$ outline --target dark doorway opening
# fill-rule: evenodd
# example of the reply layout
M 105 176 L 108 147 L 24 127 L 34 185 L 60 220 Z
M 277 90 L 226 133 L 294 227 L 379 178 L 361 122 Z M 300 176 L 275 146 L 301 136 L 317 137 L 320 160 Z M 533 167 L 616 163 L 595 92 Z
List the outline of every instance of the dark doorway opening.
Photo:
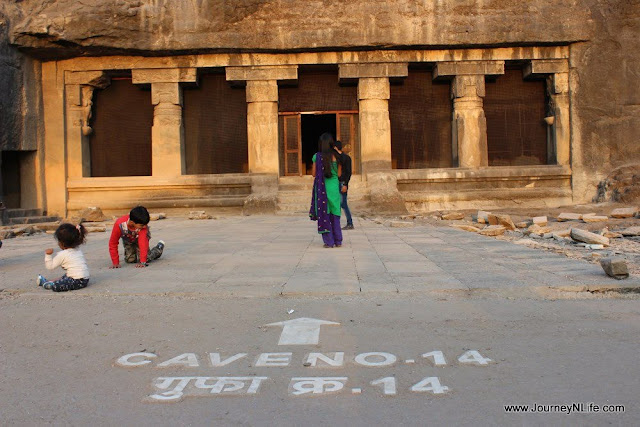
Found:
M 5 207 L 11 209 L 20 208 L 21 196 L 20 163 L 20 151 L 2 151 L 1 166 L 2 164 L 2 193 L 0 199 L 4 201 Z
M 301 119 L 301 151 L 302 163 L 304 168 L 304 174 L 311 175 L 312 159 L 313 155 L 319 150 L 318 144 L 318 140 L 321 134 L 327 132 L 331 133 L 334 138 L 336 137 L 336 114 L 302 114 Z

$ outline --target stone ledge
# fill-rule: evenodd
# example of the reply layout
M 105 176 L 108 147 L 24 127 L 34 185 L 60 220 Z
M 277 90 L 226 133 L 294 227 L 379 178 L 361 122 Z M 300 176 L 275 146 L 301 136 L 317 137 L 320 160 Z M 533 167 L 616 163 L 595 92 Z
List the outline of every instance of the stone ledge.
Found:
M 529 178 L 532 179 L 557 179 L 559 178 L 570 179 L 572 174 L 571 167 L 564 165 L 540 165 L 538 166 L 509 166 L 487 167 L 477 169 L 455 168 L 423 169 L 396 169 L 391 172 L 396 175 L 398 182 L 436 182 L 469 181 L 504 180 Z

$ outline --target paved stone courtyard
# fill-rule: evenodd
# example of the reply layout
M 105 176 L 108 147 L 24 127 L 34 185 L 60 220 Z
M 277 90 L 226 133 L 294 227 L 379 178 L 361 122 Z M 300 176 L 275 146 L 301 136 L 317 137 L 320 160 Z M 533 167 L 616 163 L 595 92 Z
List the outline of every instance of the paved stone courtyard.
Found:
M 460 292 L 483 290 L 501 292 L 541 290 L 552 288 L 567 290 L 596 290 L 611 287 L 631 287 L 640 285 L 638 278 L 618 281 L 606 276 L 598 265 L 446 227 L 418 226 L 411 228 L 390 228 L 366 219 L 356 219 L 356 230 L 344 231 L 344 245 L 340 248 L 324 249 L 314 223 L 303 217 L 263 216 L 232 216 L 213 220 L 193 221 L 181 218 L 171 218 L 151 223 L 153 245 L 160 239 L 167 241 L 163 258 L 144 269 L 135 269 L 132 264 L 115 271 L 111 269 L 107 246 L 109 232 L 90 234 L 84 249 L 92 276 L 89 288 L 75 292 L 109 294 L 187 293 L 250 296 L 355 294 L 362 293 Z M 56 246 L 52 234 L 39 234 L 7 240 L 0 252 L 0 280 L 5 291 L 47 293 L 35 286 L 35 278 L 39 272 L 55 278 L 62 271 L 46 272 L 43 261 L 44 248 Z

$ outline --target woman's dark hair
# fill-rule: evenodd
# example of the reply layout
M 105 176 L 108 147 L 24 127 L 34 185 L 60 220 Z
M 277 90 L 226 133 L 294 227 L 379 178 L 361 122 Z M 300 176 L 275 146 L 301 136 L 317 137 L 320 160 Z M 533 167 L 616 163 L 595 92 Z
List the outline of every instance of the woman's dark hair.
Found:
M 80 224 L 78 226 L 68 223 L 63 223 L 55 230 L 54 236 L 58 242 L 60 242 L 65 249 L 75 248 L 84 243 L 85 243 L 87 231 L 85 227 Z
M 319 138 L 319 147 L 322 154 L 322 161 L 324 172 L 324 178 L 331 178 L 332 174 L 332 159 L 334 155 L 334 141 L 333 136 L 329 133 L 323 133 Z
M 137 224 L 146 225 L 149 223 L 150 219 L 149 213 L 145 207 L 141 206 L 137 206 L 130 211 L 129 218 L 132 221 Z

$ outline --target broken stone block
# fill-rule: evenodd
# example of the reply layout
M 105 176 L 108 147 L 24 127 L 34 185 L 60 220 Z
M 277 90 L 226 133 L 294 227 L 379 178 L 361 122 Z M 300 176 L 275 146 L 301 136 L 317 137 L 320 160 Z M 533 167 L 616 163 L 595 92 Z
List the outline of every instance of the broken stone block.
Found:
M 577 241 L 583 242 L 589 244 L 601 244 L 605 246 L 609 246 L 609 239 L 603 236 L 584 230 L 576 228 L 571 228 L 571 238 Z
M 409 228 L 414 226 L 414 223 L 410 221 L 391 221 L 390 223 L 390 227 L 395 228 Z
M 197 220 L 209 219 L 213 218 L 204 211 L 190 211 L 189 214 L 188 218 L 193 220 Z
M 476 232 L 480 231 L 481 229 L 470 225 L 462 224 L 452 224 L 451 227 L 463 230 L 465 231 Z
M 497 236 L 502 235 L 505 233 L 506 229 L 504 226 L 500 225 L 489 225 L 477 233 L 482 235 L 489 236 Z
M 509 215 L 503 214 L 489 214 L 488 216 L 489 220 L 489 224 L 494 225 L 501 225 L 505 227 L 505 229 L 513 231 L 517 229 L 515 226 Z
M 4 231 L 0 231 L 0 240 L 2 240 L 15 237 L 15 233 L 11 230 L 2 230 Z
M 441 215 L 442 220 L 460 220 L 464 219 L 464 214 L 459 212 L 452 212 Z
M 78 212 L 75 217 L 83 218 L 81 222 L 99 222 L 104 221 L 107 219 L 104 215 L 102 211 L 99 207 L 88 207 Z
M 527 228 L 529 225 L 529 223 L 525 221 L 523 221 L 515 224 L 517 228 Z
M 618 208 L 613 210 L 610 214 L 611 217 L 616 218 L 627 218 L 634 217 L 638 211 L 638 207 L 628 207 L 624 208 Z
M 36 232 L 36 229 L 31 225 L 26 225 L 28 226 L 24 226 L 14 227 L 12 230 L 16 237 L 24 234 L 26 235 L 30 235 Z
M 553 233 L 549 232 L 548 233 L 544 233 L 542 236 L 543 238 L 548 239 L 553 238 Z
M 89 226 L 85 226 L 85 228 L 89 233 L 96 232 L 105 232 L 106 230 L 106 226 L 104 225 L 91 225 Z
M 608 228 L 604 228 L 601 232 L 601 235 L 608 238 L 621 238 L 624 236 L 620 233 L 614 232 L 608 230 Z
M 567 229 L 566 229 L 554 231 L 554 234 L 559 236 L 562 237 L 570 237 L 571 233 L 571 229 L 569 228 Z
M 551 229 L 548 227 L 542 227 L 536 224 L 531 224 L 525 232 L 525 234 L 538 234 L 540 235 L 551 232 Z
M 487 217 L 492 213 L 480 210 L 479 210 L 477 214 L 477 222 L 482 224 L 486 224 L 489 222 L 489 218 Z
M 54 231 L 58 228 L 59 224 L 58 222 L 52 222 L 48 223 L 44 223 L 34 224 L 34 228 L 38 229 L 37 230 L 46 232 L 49 231 Z M 77 225 L 77 222 L 76 224 L 73 225 Z
M 607 221 L 609 218 L 607 216 L 587 215 L 583 215 L 582 219 L 585 223 L 589 223 Z
M 636 236 L 640 236 L 640 226 L 633 226 L 621 231 L 621 235 L 631 237 Z
M 164 213 L 154 213 L 150 214 L 150 220 L 153 221 L 161 220 L 166 218 L 166 214 Z
M 576 220 L 580 220 L 582 219 L 582 215 L 581 214 L 573 213 L 562 213 L 557 217 L 557 221 L 561 222 L 566 221 Z
M 619 257 L 614 257 L 610 258 L 604 258 L 600 260 L 600 264 L 607 275 L 616 279 L 620 280 L 628 278 L 629 274 L 627 266 L 625 260 Z
M 547 216 L 540 216 L 536 217 L 533 217 L 532 219 L 532 223 L 538 225 L 542 227 L 546 226 L 548 224 L 548 220 Z
M 604 249 L 604 246 L 600 244 L 589 244 L 585 245 L 585 248 L 593 250 L 600 250 Z

